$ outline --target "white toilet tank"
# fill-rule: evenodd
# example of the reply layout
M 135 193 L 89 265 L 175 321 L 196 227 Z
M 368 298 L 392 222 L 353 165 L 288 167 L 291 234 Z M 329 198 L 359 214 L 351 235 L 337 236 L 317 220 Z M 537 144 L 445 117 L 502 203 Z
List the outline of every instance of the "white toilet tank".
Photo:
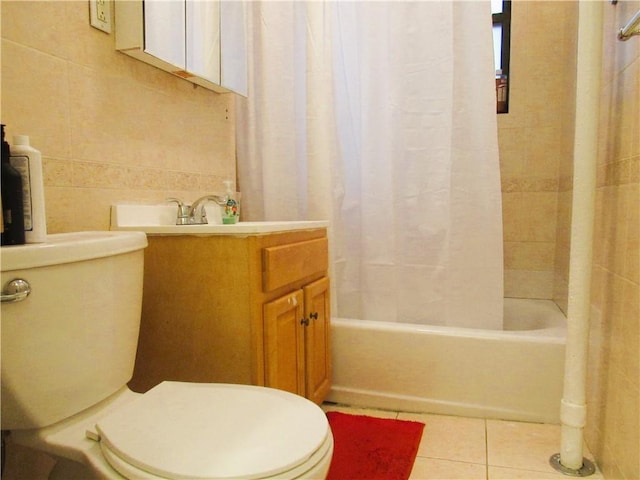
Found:
M 69 417 L 99 402 L 123 387 L 131 378 L 135 360 L 142 302 L 143 252 L 147 245 L 146 234 L 139 232 L 108 232 L 104 231 L 48 235 L 47 243 L 2 247 L 0 260 L 3 301 L 1 305 L 1 429 L 22 429 L 43 427 Z M 29 283 L 32 292 L 23 300 L 10 303 L 3 300 L 7 286 L 13 279 L 23 279 Z

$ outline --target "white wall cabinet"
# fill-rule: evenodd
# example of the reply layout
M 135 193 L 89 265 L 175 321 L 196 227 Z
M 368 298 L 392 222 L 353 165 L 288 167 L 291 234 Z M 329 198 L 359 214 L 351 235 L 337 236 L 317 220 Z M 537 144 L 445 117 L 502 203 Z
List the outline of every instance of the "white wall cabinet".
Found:
M 116 20 L 116 49 L 124 53 L 206 88 L 222 93 L 230 91 L 247 96 L 246 3 L 230 0 L 116 0 L 115 10 Z
M 186 70 L 200 77 L 208 80 L 216 84 L 222 85 L 221 68 L 221 14 L 220 3 L 216 1 L 186 1 L 186 29 L 185 33 L 186 43 Z

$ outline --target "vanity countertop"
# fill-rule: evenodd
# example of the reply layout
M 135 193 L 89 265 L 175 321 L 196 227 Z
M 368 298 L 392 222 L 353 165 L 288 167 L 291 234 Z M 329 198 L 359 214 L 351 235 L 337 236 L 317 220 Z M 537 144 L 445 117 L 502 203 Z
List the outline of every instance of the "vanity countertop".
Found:
M 306 221 L 276 221 L 242 222 L 234 224 L 221 224 L 217 223 L 201 225 L 175 225 L 175 206 L 155 205 L 118 204 L 111 207 L 111 230 L 141 231 L 149 235 L 250 235 L 320 228 L 328 227 L 328 222 L 312 220 Z
M 259 234 L 328 227 L 328 222 L 324 221 L 266 221 L 264 222 L 240 222 L 236 224 L 225 225 L 221 224 L 203 225 L 147 225 L 111 226 L 111 230 L 118 230 L 141 231 L 149 235 L 236 235 Z

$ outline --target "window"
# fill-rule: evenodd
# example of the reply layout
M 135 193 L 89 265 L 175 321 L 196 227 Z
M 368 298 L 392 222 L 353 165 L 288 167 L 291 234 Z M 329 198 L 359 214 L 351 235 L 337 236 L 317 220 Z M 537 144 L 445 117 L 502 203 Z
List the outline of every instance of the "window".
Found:
M 491 0 L 493 26 L 494 48 L 494 54 L 496 78 L 497 113 L 508 113 L 509 99 L 509 85 L 510 81 L 509 72 L 510 46 L 511 14 L 511 0 Z

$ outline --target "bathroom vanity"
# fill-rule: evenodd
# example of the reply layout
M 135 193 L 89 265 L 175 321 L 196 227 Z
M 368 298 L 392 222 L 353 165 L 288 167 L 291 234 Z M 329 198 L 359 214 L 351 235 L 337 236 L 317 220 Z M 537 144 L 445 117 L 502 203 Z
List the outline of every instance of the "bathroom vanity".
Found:
M 193 233 L 193 228 L 168 227 L 165 233 L 157 233 L 162 228 L 146 227 L 149 245 L 145 251 L 144 286 L 141 326 L 134 375 L 129 385 L 134 391 L 143 392 L 164 380 L 249 384 L 273 387 L 302 395 L 319 404 L 329 392 L 331 379 L 329 294 L 327 233 L 324 222 L 272 222 L 271 226 L 257 223 L 255 228 L 243 223 L 230 226 L 211 226 L 210 231 L 219 233 Z

